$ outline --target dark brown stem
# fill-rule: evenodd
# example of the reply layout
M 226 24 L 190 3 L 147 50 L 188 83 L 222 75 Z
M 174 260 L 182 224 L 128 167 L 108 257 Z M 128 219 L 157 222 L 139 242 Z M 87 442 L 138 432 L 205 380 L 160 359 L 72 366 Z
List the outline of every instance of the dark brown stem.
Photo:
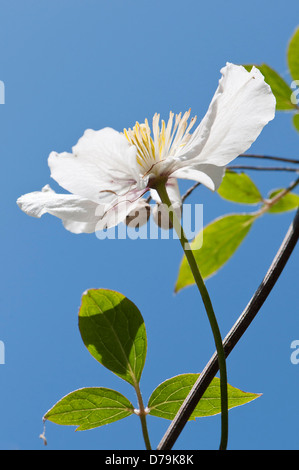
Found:
M 231 165 L 226 168 L 229 170 L 246 170 L 265 171 L 272 171 L 291 172 L 298 172 L 299 170 L 298 168 L 294 167 L 295 168 L 289 167 L 275 167 L 259 166 L 241 165 Z
M 237 158 L 251 158 L 267 160 L 278 161 L 288 163 L 298 164 L 299 166 L 299 160 L 295 159 L 281 157 L 264 155 L 246 154 L 242 154 Z

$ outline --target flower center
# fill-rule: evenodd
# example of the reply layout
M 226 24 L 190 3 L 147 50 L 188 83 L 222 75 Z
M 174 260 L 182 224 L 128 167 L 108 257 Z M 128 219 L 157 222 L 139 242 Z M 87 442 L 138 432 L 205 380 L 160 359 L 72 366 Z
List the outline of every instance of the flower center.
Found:
M 191 109 L 183 115 L 179 114 L 174 117 L 174 113 L 170 112 L 167 126 L 163 119 L 160 126 L 160 115 L 156 113 L 153 118 L 152 123 L 152 130 L 153 134 L 151 137 L 151 130 L 147 118 L 143 124 L 136 123 L 133 129 L 124 129 L 124 134 L 131 145 L 134 145 L 137 149 L 137 162 L 145 171 L 149 171 L 156 163 L 165 159 L 169 156 L 174 156 L 179 149 L 186 144 L 191 136 L 189 132 L 195 123 L 196 117 L 192 118 L 188 126 L 188 122 L 190 115 Z

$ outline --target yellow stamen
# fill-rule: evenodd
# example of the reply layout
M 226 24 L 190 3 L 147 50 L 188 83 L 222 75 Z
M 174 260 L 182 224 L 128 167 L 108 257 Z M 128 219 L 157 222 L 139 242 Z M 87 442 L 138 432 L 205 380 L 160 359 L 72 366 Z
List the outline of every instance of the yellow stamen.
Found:
M 137 163 L 147 171 L 157 162 L 165 159 L 169 156 L 175 154 L 177 150 L 186 144 L 190 137 L 189 133 L 196 121 L 196 117 L 191 119 L 188 126 L 188 122 L 191 111 L 190 109 L 182 115 L 181 114 L 176 115 L 174 125 L 173 124 L 174 113 L 170 112 L 168 121 L 166 126 L 164 119 L 161 122 L 161 129 L 159 123 L 160 115 L 156 113 L 153 118 L 152 126 L 153 136 L 151 138 L 151 131 L 147 118 L 143 124 L 136 123 L 133 129 L 124 129 L 124 134 L 130 144 L 135 146 L 137 150 Z

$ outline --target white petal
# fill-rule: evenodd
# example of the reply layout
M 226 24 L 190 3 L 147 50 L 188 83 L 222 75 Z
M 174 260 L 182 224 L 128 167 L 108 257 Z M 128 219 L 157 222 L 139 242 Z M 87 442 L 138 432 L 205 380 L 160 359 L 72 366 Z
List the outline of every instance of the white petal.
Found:
M 182 168 L 174 172 L 172 176 L 183 179 L 187 179 L 196 181 L 204 185 L 213 191 L 218 189 L 222 181 L 223 177 L 225 173 L 225 167 L 218 166 L 206 164 L 200 165 L 194 165 L 194 167 L 188 167 Z
M 17 200 L 17 203 L 21 209 L 27 214 L 34 217 L 41 217 L 43 214 L 48 213 L 61 219 L 66 229 L 75 233 L 91 233 L 95 231 L 96 225 L 100 217 L 100 209 L 103 214 L 103 207 L 91 201 L 74 195 L 66 194 L 57 194 L 47 185 L 40 191 L 29 193 L 22 196 Z
M 74 220 L 68 219 L 63 219 L 63 224 L 65 228 L 66 229 L 71 232 L 75 234 L 85 233 L 90 234 L 95 232 L 98 219 L 96 221 L 90 222 L 79 222 Z
M 65 189 L 72 193 L 88 199 L 97 203 L 109 203 L 122 194 L 130 190 L 132 186 L 136 185 L 136 180 L 138 176 L 136 168 L 136 148 L 130 145 L 124 135 L 110 128 L 106 128 L 98 131 L 86 130 L 83 136 L 73 148 L 72 154 L 66 152 L 59 154 L 52 152 L 49 157 L 48 163 L 51 170 L 51 176 Z
M 135 199 L 130 201 L 124 198 L 120 198 L 115 204 L 102 214 L 102 206 L 99 206 L 100 210 L 100 214 L 101 216 L 98 221 L 96 227 L 96 231 L 108 229 L 117 225 L 122 222 L 125 222 L 126 217 L 133 212 L 137 208 L 139 203 L 139 198 L 144 194 L 142 194 Z
M 201 124 L 195 131 L 190 141 L 183 150 L 186 159 L 194 158 L 194 163 L 206 163 L 221 166 L 226 165 L 238 156 L 246 151 L 257 138 L 265 125 L 274 118 L 276 101 L 269 85 L 265 83 L 263 75 L 254 66 L 250 73 L 243 67 L 228 63 L 221 71 L 222 75 L 219 84 L 208 111 Z M 206 140 L 202 138 L 202 132 L 207 136 Z M 206 127 L 211 127 L 208 133 Z M 201 143 L 205 140 L 204 147 Z
M 202 120 L 191 136 L 191 137 L 187 144 L 177 151 L 174 155 L 180 160 L 189 159 L 198 156 L 201 152 L 209 138 L 213 123 L 216 117 L 217 111 L 217 100 L 219 99 L 219 95 L 216 93 L 213 98 L 208 110 L 206 114 Z

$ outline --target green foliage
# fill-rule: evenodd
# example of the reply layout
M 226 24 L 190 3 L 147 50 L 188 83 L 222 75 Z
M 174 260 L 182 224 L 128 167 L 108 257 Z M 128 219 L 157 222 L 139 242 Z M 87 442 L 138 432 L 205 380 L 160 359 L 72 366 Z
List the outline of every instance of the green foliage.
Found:
M 297 28 L 294 33 L 289 43 L 289 44 L 287 52 L 287 59 L 290 72 L 291 75 L 294 80 L 299 80 L 299 28 Z
M 146 332 L 144 322 L 139 310 L 133 303 L 120 293 L 114 291 L 103 289 L 93 289 L 86 292 L 82 298 L 82 302 L 79 314 L 79 327 L 82 339 L 89 352 L 95 359 L 117 375 L 134 386 L 139 383 L 146 358 L 147 344 Z
M 152 394 L 149 400 L 148 406 L 151 415 L 171 420 L 174 418 L 199 376 L 199 374 L 182 374 L 167 380 L 158 386 Z M 196 407 L 190 418 L 190 420 L 200 417 L 212 416 L 221 412 L 220 389 L 220 379 L 214 378 Z M 247 403 L 259 397 L 261 394 L 246 393 L 238 389 L 228 385 L 228 401 L 230 409 Z
M 84 388 L 75 391 L 64 397 L 59 401 L 45 414 L 44 419 L 62 425 L 75 425 L 79 427 L 75 430 L 87 430 L 111 423 L 129 416 L 134 412 L 134 408 L 127 398 L 126 398 L 118 392 L 107 388 Z
M 299 109 L 296 99 L 297 94 L 294 96 L 294 87 L 289 86 L 287 82 L 273 69 L 268 65 L 264 63 L 260 65 L 255 65 L 265 77 L 265 81 L 269 84 L 276 99 L 276 107 L 277 111 L 293 111 Z M 287 61 L 290 74 L 293 80 L 298 83 L 295 84 L 298 89 L 299 83 L 299 27 L 297 28 L 290 40 L 287 50 Z M 299 132 L 299 115 L 297 112 L 293 117 L 293 124 L 295 129 Z M 243 66 L 249 71 L 250 71 L 253 65 L 252 64 Z
M 296 130 L 299 132 L 299 114 L 297 113 L 298 114 L 294 114 L 293 119 L 293 124 Z
M 294 210 L 298 208 L 299 204 L 299 197 L 297 194 L 289 192 L 279 200 L 279 201 L 269 208 L 268 212 L 271 213 L 279 213 Z M 269 194 L 269 199 L 272 199 L 280 193 L 283 189 L 276 189 Z
M 233 202 L 245 204 L 256 204 L 260 203 L 263 199 L 258 189 L 251 179 L 247 174 L 243 173 L 238 173 L 231 171 L 226 171 L 225 175 L 220 186 L 218 190 L 218 194 L 223 198 Z
M 123 295 L 114 291 L 103 289 L 92 289 L 83 294 L 79 317 L 79 326 L 82 338 L 88 350 L 97 361 L 134 386 L 138 396 L 138 385 L 144 365 L 146 354 L 146 334 L 143 319 L 137 307 Z M 125 396 L 116 391 L 101 387 L 81 388 L 72 392 L 61 399 L 45 414 L 44 419 L 60 425 L 76 426 L 79 431 L 88 430 L 111 423 L 136 413 L 132 404 Z M 173 419 L 200 374 L 184 374 L 168 380 L 158 386 L 151 396 L 148 405 L 150 414 L 162 418 Z M 221 412 L 220 380 L 215 378 L 192 414 L 191 419 L 202 416 L 210 416 Z M 229 408 L 245 404 L 255 399 L 259 395 L 246 393 L 228 385 Z
M 293 91 L 290 87 L 285 81 L 276 71 L 266 64 L 262 63 L 264 64 L 254 66 L 258 68 L 263 75 L 267 84 L 269 84 L 276 99 L 276 109 L 279 111 L 287 111 L 296 109 L 296 104 L 292 103 L 291 98 Z M 250 71 L 253 65 L 251 64 L 249 65 L 245 65 L 245 68 Z
M 196 236 L 191 245 L 197 263 L 200 271 L 203 278 L 207 278 L 216 273 L 230 258 L 235 252 L 248 233 L 255 219 L 255 215 L 245 214 L 231 214 L 219 218 L 208 225 Z M 194 279 L 186 258 L 184 255 L 181 263 L 175 289 L 176 292 L 187 286 L 194 284 Z

